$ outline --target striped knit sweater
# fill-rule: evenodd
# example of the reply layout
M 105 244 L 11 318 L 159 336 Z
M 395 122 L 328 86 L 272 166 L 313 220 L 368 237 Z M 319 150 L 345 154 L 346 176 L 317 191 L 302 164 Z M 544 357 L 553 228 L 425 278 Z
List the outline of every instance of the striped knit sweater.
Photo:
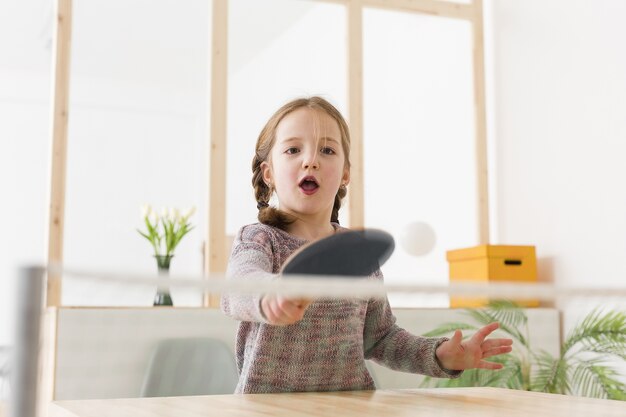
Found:
M 240 321 L 236 338 L 236 360 L 240 375 L 236 393 L 255 393 L 315 391 L 366 390 L 376 389 L 374 383 L 366 368 L 364 359 L 369 359 L 395 370 L 439 377 L 455 377 L 459 372 L 442 369 L 435 357 L 435 348 L 447 338 L 427 338 L 413 335 L 397 326 L 387 299 L 318 299 L 309 306 L 302 320 L 292 325 L 278 326 L 268 324 L 260 308 L 261 295 L 228 294 L 222 297 L 221 306 L 224 313 Z M 307 242 L 282 230 L 262 224 L 243 226 L 236 236 L 228 267 L 228 279 L 241 279 L 270 280 L 277 279 L 282 264 L 294 251 Z M 382 274 L 378 270 L 370 279 L 383 280 Z M 345 230 L 334 224 L 337 231 Z

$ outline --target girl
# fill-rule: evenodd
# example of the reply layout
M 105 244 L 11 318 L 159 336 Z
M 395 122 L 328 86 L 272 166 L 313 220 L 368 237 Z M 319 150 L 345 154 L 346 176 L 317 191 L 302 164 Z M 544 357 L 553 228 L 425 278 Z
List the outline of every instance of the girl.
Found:
M 387 299 L 324 299 L 314 300 L 290 299 L 275 295 L 249 295 L 227 294 L 221 299 L 222 311 L 240 321 L 236 342 L 236 356 L 240 377 L 236 393 L 259 393 L 305 391 L 369 390 L 376 388 L 363 360 L 371 359 L 392 369 L 438 377 L 456 377 L 465 369 L 475 368 L 500 369 L 501 365 L 483 359 L 511 351 L 511 339 L 484 339 L 499 326 L 496 322 L 481 329 L 470 339 L 463 341 L 461 332 L 457 330 L 452 338 L 427 338 L 413 335 L 397 326 Z M 254 187 L 260 223 L 245 226 L 237 233 L 228 267 L 229 279 L 273 280 L 277 278 L 282 264 L 296 249 L 307 243 L 344 230 L 338 223 L 338 212 L 350 178 L 350 140 L 348 126 L 339 112 L 327 101 L 318 97 L 296 99 L 281 107 L 269 120 L 259 136 L 252 165 Z M 270 197 L 276 193 L 279 209 L 269 205 Z M 378 270 L 371 279 L 383 280 L 382 274 Z

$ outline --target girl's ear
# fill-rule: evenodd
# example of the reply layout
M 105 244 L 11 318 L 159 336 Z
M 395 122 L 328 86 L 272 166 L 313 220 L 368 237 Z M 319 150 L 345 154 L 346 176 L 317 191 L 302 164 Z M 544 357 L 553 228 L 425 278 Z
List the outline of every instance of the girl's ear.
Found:
M 265 183 L 266 184 L 268 185 L 273 183 L 272 172 L 270 164 L 266 161 L 263 161 L 260 166 L 262 172 L 262 176 Z
M 350 170 L 346 168 L 344 169 L 344 173 L 342 177 L 342 184 L 347 186 L 349 184 L 350 180 Z

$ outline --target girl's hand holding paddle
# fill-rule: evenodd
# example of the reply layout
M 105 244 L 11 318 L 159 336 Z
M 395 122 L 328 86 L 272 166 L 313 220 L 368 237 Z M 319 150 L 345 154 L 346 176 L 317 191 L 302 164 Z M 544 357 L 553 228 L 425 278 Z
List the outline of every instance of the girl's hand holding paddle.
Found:
M 265 295 L 261 301 L 261 309 L 268 322 L 273 325 L 287 325 L 295 323 L 302 319 L 306 310 L 313 301 L 302 299 L 294 299 L 286 298 L 280 295 Z

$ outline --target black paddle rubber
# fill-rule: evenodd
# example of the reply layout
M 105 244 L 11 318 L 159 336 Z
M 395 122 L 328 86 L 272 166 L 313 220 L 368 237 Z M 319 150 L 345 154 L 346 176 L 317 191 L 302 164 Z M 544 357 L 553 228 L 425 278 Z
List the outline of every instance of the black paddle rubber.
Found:
M 390 234 L 381 230 L 371 229 L 340 232 L 312 243 L 300 249 L 286 261 L 282 269 L 283 275 L 296 274 L 362 277 L 371 275 L 385 263 L 391 255 L 395 247 L 394 239 Z

